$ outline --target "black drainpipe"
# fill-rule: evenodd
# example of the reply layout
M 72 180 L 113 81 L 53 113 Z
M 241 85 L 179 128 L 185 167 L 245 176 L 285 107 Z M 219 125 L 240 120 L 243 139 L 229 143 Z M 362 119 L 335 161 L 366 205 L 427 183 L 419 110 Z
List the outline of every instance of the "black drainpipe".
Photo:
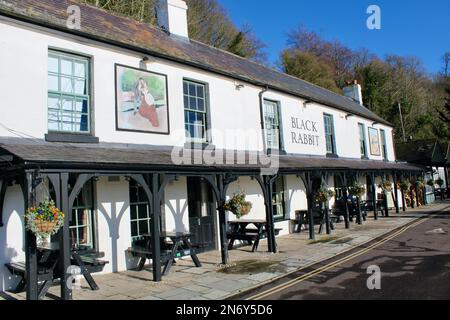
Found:
M 267 153 L 267 149 L 264 132 L 265 127 L 264 124 L 264 113 L 263 104 L 264 106 L 263 99 L 263 94 L 268 91 L 268 86 L 266 85 L 264 89 L 259 93 L 260 111 L 261 128 L 262 132 L 263 144 L 263 150 L 266 154 Z

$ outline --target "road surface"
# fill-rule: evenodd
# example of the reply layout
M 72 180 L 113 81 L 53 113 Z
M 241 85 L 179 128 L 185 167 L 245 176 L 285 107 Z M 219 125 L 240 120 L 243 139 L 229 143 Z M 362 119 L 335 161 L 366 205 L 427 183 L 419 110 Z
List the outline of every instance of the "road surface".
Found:
M 305 300 L 316 299 L 336 300 L 361 299 L 365 300 L 418 299 L 450 299 L 450 212 L 442 212 L 412 223 L 370 243 L 326 261 L 307 268 L 252 291 L 232 298 L 234 299 L 267 300 Z M 379 267 L 381 274 L 367 274 L 369 265 Z M 371 287 L 382 287 L 379 289 L 368 289 L 368 277 Z

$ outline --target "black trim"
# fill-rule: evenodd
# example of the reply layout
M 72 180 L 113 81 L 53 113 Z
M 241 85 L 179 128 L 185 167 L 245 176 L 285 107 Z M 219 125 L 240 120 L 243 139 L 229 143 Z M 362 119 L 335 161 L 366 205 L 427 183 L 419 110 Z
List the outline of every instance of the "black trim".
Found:
M 99 138 L 94 136 L 85 134 L 81 134 L 53 132 L 49 132 L 49 133 L 45 135 L 45 140 L 48 142 L 57 142 L 78 143 L 99 143 Z
M 339 158 L 339 156 L 337 154 L 333 153 L 327 153 L 326 156 L 328 158 Z

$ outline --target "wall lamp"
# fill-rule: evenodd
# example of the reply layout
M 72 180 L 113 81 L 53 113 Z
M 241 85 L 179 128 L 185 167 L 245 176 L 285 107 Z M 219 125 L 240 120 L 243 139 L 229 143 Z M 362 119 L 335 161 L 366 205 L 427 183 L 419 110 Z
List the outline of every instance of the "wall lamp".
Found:
M 233 84 L 235 85 L 235 89 L 239 91 L 241 89 L 245 87 L 244 85 L 236 82 Z
M 356 115 L 350 113 L 346 115 L 345 117 L 346 121 L 349 117 L 355 116 Z
M 140 62 L 140 69 L 147 69 L 147 64 L 152 62 L 156 62 L 154 61 L 156 60 L 148 56 L 144 56 Z
M 308 104 L 312 104 L 314 102 L 310 100 L 307 100 L 303 102 L 303 108 L 306 108 Z

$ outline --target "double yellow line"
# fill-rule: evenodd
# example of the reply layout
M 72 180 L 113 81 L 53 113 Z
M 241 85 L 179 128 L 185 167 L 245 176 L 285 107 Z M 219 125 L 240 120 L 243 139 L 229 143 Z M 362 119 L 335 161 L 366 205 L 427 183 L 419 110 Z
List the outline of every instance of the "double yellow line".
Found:
M 245 300 L 261 300 L 269 296 L 284 290 L 317 275 L 335 267 L 343 263 L 353 259 L 366 253 L 382 245 L 410 229 L 419 225 L 423 223 L 432 217 L 431 215 L 430 217 L 416 221 L 409 225 L 403 227 L 397 231 L 385 238 L 379 240 L 368 247 L 349 255 L 322 267 L 300 276 L 287 282 L 274 287 L 267 290 L 254 296 L 248 298 Z M 310 265 L 296 271 L 297 272 L 303 270 L 307 268 L 312 265 Z

